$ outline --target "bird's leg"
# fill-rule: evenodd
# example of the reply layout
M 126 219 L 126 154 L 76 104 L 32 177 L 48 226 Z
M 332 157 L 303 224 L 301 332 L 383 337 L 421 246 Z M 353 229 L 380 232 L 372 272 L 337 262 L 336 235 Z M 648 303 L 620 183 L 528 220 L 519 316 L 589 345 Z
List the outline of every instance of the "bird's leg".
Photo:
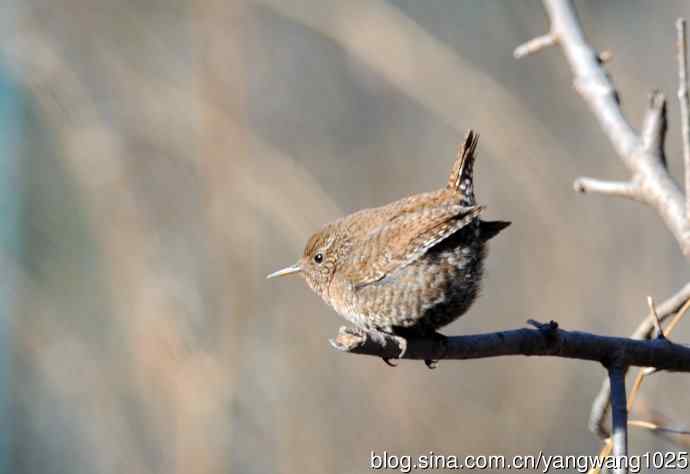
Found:
M 383 334 L 396 336 L 395 332 L 393 331 L 391 327 L 376 327 L 372 330 L 376 333 L 379 333 Z M 393 363 L 391 358 L 385 357 L 382 356 L 381 359 L 390 367 L 397 367 L 398 365 L 397 363 Z
M 431 339 L 433 343 L 432 348 L 441 347 L 439 359 L 425 359 L 424 362 L 429 369 L 434 369 L 438 366 L 438 361 L 445 357 L 448 349 L 448 338 L 431 327 L 414 327 L 410 328 L 398 327 L 393 327 L 391 333 L 396 336 L 401 337 L 407 340 L 414 339 Z
M 364 328 L 356 326 L 354 327 L 340 326 L 338 334 L 340 339 L 343 339 L 347 342 L 343 345 L 342 340 L 338 342 L 331 340 L 331 344 L 339 350 L 348 350 L 352 347 L 358 345 L 368 337 L 383 338 L 383 334 L 388 334 L 398 338 L 391 332 L 387 332 L 379 328 Z M 381 356 L 382 360 L 390 367 L 397 367 L 397 364 L 391 363 L 392 358 Z
M 434 342 L 434 348 L 438 343 L 442 349 L 442 353 L 440 359 L 425 359 L 424 361 L 426 365 L 429 369 L 433 369 L 437 368 L 439 360 L 443 359 L 447 353 L 448 347 L 448 338 L 444 335 L 435 331 L 430 335 Z

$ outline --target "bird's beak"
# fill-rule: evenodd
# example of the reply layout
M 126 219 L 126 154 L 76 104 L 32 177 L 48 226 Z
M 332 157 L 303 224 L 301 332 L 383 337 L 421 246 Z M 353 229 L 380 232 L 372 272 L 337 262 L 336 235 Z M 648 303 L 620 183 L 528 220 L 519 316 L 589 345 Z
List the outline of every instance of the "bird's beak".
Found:
M 276 277 L 288 275 L 300 272 L 301 270 L 299 264 L 294 264 L 294 265 L 287 267 L 272 273 L 266 276 L 268 277 L 265 278 L 270 279 Z

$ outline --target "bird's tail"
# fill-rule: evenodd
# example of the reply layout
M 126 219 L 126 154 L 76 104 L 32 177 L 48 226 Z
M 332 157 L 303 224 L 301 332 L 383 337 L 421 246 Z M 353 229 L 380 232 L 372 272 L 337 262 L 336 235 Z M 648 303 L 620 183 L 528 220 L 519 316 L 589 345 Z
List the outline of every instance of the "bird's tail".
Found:
M 505 221 L 480 221 L 479 226 L 479 236 L 482 241 L 487 241 L 496 236 L 500 232 L 512 223 Z
M 448 189 L 456 191 L 462 195 L 460 203 L 464 206 L 472 206 L 476 204 L 474 192 L 473 175 L 473 169 L 475 158 L 475 151 L 478 143 L 479 135 L 472 130 L 468 130 L 464 143 L 459 147 L 458 156 L 452 168 L 448 181 Z

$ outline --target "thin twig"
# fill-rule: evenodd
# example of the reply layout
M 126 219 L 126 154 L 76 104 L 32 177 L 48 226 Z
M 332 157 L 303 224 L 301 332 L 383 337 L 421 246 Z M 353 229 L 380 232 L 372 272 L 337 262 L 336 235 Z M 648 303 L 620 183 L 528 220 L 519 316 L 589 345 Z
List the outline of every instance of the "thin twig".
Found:
M 657 424 L 652 422 L 641 420 L 629 420 L 627 425 L 636 427 L 645 428 L 651 430 L 670 434 L 681 435 L 690 435 L 690 430 L 683 430 L 670 428 L 663 426 Z
M 680 103 L 682 127 L 683 152 L 685 172 L 686 214 L 688 220 L 690 221 L 690 125 L 688 95 L 688 86 L 687 51 L 686 22 L 684 18 L 679 18 L 676 23 L 677 31 L 677 53 L 679 80 L 679 86 L 677 94 Z
M 627 427 L 627 410 L 625 380 L 625 367 L 617 363 L 609 367 L 609 375 L 611 387 L 612 429 L 613 455 L 618 458 L 626 457 L 628 452 Z M 624 474 L 628 472 L 627 465 L 620 464 L 614 472 L 618 474 Z
M 641 193 L 640 187 L 637 183 L 631 182 L 606 181 L 585 177 L 581 177 L 576 179 L 573 186 L 576 191 L 582 193 L 597 193 L 612 196 L 616 196 L 641 201 L 645 201 Z
M 640 369 L 636 375 L 628 397 L 628 410 L 630 411 L 632 410 L 638 394 L 641 388 L 642 384 L 644 380 L 649 374 L 646 373 L 645 369 Z
M 632 411 L 643 382 L 646 377 L 653 373 L 649 367 L 639 369 L 628 396 L 627 404 L 628 412 Z M 665 329 L 665 334 L 670 336 L 677 324 L 687 313 L 690 308 L 690 298 L 685 303 L 676 313 Z M 611 437 L 604 437 L 605 441 L 598 455 L 599 459 L 605 457 L 611 453 L 612 445 Z M 606 380 L 606 391 L 602 390 L 597 397 L 597 399 L 604 394 L 610 394 L 610 386 L 608 378 Z M 675 300 L 678 296 L 679 292 L 661 305 L 665 308 L 670 303 L 675 303 Z M 595 467 L 590 470 L 588 474 L 599 474 L 600 470 Z M 603 430 L 603 425 L 598 421 L 594 423 L 599 430 Z M 639 328 L 636 332 L 641 334 L 645 332 L 643 328 Z M 606 410 L 599 408 L 598 411 L 605 414 Z M 595 412 L 594 407 L 597 403 L 596 398 L 592 411 Z M 668 313 L 663 316 L 667 317 L 673 313 Z M 650 318 L 646 318 L 644 322 L 649 321 Z
M 671 297 L 660 304 L 656 306 L 658 316 L 662 323 L 669 318 L 673 317 L 669 325 L 665 330 L 666 335 L 670 333 L 670 328 L 678 324 L 672 322 L 685 314 L 690 308 L 690 282 Z M 637 339 L 650 339 L 653 335 L 655 329 L 654 318 L 653 314 L 648 314 L 646 318 L 641 322 L 632 334 L 630 338 Z
M 656 329 L 656 338 L 665 338 L 664 333 L 661 325 L 661 321 L 657 312 L 653 298 L 650 296 L 648 296 L 647 299 L 648 306 L 653 317 L 653 321 Z
M 589 428 L 601 438 L 606 439 L 611 435 L 605 425 L 605 421 L 609 406 L 610 400 L 610 388 L 608 376 L 603 381 L 599 392 L 593 401 L 590 415 Z M 674 314 L 684 314 L 690 306 L 690 282 L 672 296 L 656 307 L 659 318 L 662 322 Z M 631 339 L 650 339 L 655 328 L 653 315 L 649 314 L 638 326 L 632 334 Z M 667 327 L 666 334 L 670 333 Z
M 647 409 L 645 414 L 640 417 L 645 420 L 640 423 L 646 426 L 639 426 L 649 429 L 651 433 L 676 445 L 685 449 L 690 448 L 690 428 L 684 425 L 680 425 L 671 421 L 670 417 L 652 410 Z M 657 429 L 652 428 L 653 424 Z
M 675 315 L 669 323 L 664 332 L 668 335 L 670 335 L 680 321 L 687 313 L 690 308 L 690 301 L 689 299 Z
M 547 47 L 555 44 L 557 40 L 556 36 L 552 34 L 546 34 L 541 36 L 534 38 L 519 46 L 515 49 L 513 54 L 516 59 L 519 59 L 539 51 Z
M 613 447 L 613 443 L 611 438 L 607 438 L 598 455 L 598 458 L 604 458 L 609 456 Z M 588 474 L 600 474 L 601 469 L 598 465 L 594 465 L 588 472 Z

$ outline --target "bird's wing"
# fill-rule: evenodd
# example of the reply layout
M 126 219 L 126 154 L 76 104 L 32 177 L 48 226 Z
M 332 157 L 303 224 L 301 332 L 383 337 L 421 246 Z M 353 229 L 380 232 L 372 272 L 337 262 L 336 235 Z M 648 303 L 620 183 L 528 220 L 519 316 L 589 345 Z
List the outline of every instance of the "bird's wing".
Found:
M 346 277 L 357 289 L 380 280 L 392 272 L 413 262 L 420 257 L 430 248 L 456 232 L 477 217 L 482 210 L 481 206 L 468 207 L 454 204 L 447 204 L 413 210 L 406 210 L 397 214 L 382 224 L 372 229 L 358 246 L 359 252 L 350 263 Z

